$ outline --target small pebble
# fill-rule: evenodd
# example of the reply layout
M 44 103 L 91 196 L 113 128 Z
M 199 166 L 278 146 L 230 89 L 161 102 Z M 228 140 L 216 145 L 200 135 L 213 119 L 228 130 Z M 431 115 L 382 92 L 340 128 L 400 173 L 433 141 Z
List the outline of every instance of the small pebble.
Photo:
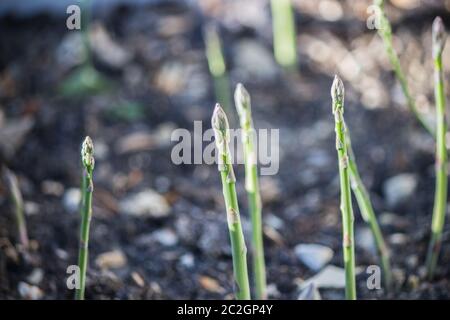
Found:
M 389 242 L 394 245 L 402 245 L 406 244 L 409 240 L 409 238 L 407 235 L 400 233 L 396 233 L 389 236 Z
M 302 290 L 299 295 L 297 299 L 300 300 L 321 300 L 321 297 L 319 292 L 314 283 L 311 283 L 303 289 Z
M 27 278 L 27 282 L 28 282 L 34 285 L 39 285 L 41 282 L 43 278 L 44 274 L 43 270 L 39 268 L 35 268 Z
M 200 276 L 199 279 L 200 286 L 204 289 L 211 292 L 218 293 L 222 293 L 225 291 L 224 288 L 221 287 L 218 281 L 210 277 L 206 276 Z
M 163 246 L 173 246 L 177 244 L 178 242 L 178 238 L 177 236 L 172 230 L 168 229 L 163 229 L 157 231 L 153 233 L 152 237 Z
M 318 271 L 328 263 L 330 262 L 334 254 L 333 250 L 328 247 L 318 244 L 298 244 L 294 249 L 295 253 L 299 260 L 309 268 L 314 271 Z
M 194 257 L 191 253 L 186 253 L 180 257 L 180 261 L 181 265 L 189 269 L 193 268 L 195 264 Z
M 418 178 L 415 174 L 407 173 L 403 173 L 390 178 L 385 181 L 383 185 L 383 189 L 386 200 L 389 206 L 394 207 L 404 201 L 410 198 L 413 194 L 416 189 L 418 182 Z
M 43 295 L 42 291 L 39 287 L 31 285 L 25 282 L 19 282 L 18 286 L 18 290 L 20 295 L 23 299 L 30 300 L 38 300 L 42 299 Z
M 95 261 L 96 265 L 101 269 L 117 269 L 122 267 L 126 265 L 127 261 L 125 254 L 120 250 L 117 249 L 112 251 L 103 253 L 97 256 L 96 260 Z
M 324 268 L 323 270 L 313 277 L 303 282 L 301 289 L 305 288 L 313 282 L 317 288 L 334 288 L 339 289 L 345 287 L 345 269 L 331 265 Z
M 62 202 L 64 207 L 67 211 L 71 213 L 78 212 L 80 205 L 81 197 L 81 193 L 80 189 L 76 188 L 69 188 L 64 194 Z
M 139 217 L 164 218 L 168 216 L 170 212 L 170 208 L 165 198 L 155 191 L 151 189 L 147 189 L 138 193 L 127 197 L 121 201 L 119 205 L 121 211 L 132 216 Z

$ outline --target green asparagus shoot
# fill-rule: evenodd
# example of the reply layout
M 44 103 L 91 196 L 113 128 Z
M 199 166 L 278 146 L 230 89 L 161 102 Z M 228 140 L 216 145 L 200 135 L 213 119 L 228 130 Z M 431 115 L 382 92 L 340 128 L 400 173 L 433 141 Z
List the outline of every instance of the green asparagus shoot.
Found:
M 346 129 L 346 136 L 347 150 L 349 158 L 348 167 L 349 167 L 350 175 L 351 187 L 356 198 L 359 209 L 364 220 L 370 227 L 381 262 L 381 266 L 383 271 L 383 275 L 384 283 L 387 289 L 390 289 L 392 285 L 392 275 L 389 257 L 389 253 L 380 228 L 371 202 L 369 193 L 363 183 L 359 173 L 351 143 L 350 135 L 347 126 Z
M 379 19 L 380 24 L 378 29 L 378 33 L 383 40 L 384 46 L 397 79 L 399 82 L 404 95 L 407 101 L 408 107 L 425 129 L 434 137 L 434 132 L 433 128 L 429 125 L 422 115 L 418 110 L 416 106 L 415 101 L 410 92 L 406 77 L 402 69 L 398 55 L 393 46 L 393 38 L 391 25 L 385 13 L 384 8 L 384 0 L 374 0 L 374 5 L 378 7 Z
M 231 156 L 229 148 L 230 136 L 228 120 L 225 113 L 219 104 L 216 104 L 212 118 L 212 127 L 214 131 L 216 144 L 218 153 L 218 168 L 220 172 L 227 215 L 227 220 L 231 243 L 232 251 L 233 267 L 235 282 L 235 295 L 238 300 L 250 300 L 250 292 L 247 265 L 247 249 L 245 243 L 240 217 L 237 196 L 235 186 L 236 181 L 232 164 Z
M 262 210 L 261 199 L 259 190 L 258 175 L 258 170 L 256 160 L 256 152 L 254 142 L 254 130 L 251 113 L 251 103 L 249 94 L 243 85 L 239 83 L 236 88 L 234 98 L 240 121 L 241 129 L 241 135 L 244 152 L 245 172 L 245 186 L 247 193 L 250 214 L 252 225 L 252 236 L 253 268 L 255 288 L 255 293 L 256 299 L 266 299 L 266 282 L 263 239 L 262 224 Z
M 446 106 L 442 60 L 442 52 L 444 48 L 446 37 L 445 28 L 441 18 L 438 17 L 434 20 L 432 28 L 433 50 L 433 55 L 435 70 L 435 93 L 436 115 L 436 163 L 435 167 L 436 173 L 435 196 L 433 212 L 431 240 L 429 245 L 426 264 L 427 268 L 427 274 L 430 280 L 433 278 L 439 255 L 442 239 L 442 235 L 445 219 L 447 200 L 447 153 L 445 137 L 447 131 L 445 110 Z
M 29 240 L 27 230 L 26 222 L 24 214 L 24 207 L 22 194 L 20 190 L 18 180 L 15 174 L 9 169 L 4 165 L 2 169 L 3 173 L 3 177 L 7 187 L 14 207 L 15 216 L 18 230 L 19 240 L 24 249 L 29 249 Z
M 277 61 L 281 66 L 289 70 L 295 70 L 297 62 L 296 43 L 296 33 L 294 12 L 292 7 L 291 0 L 271 0 L 271 8 L 272 18 L 274 54 Z
M 204 29 L 204 39 L 205 43 L 207 60 L 210 72 L 213 78 L 215 94 L 216 98 L 226 111 L 230 112 L 231 104 L 231 91 L 225 60 L 223 53 L 220 37 L 216 26 L 212 24 L 208 24 Z
M 93 172 L 95 164 L 93 143 L 90 137 L 86 137 L 82 145 L 81 153 L 81 157 L 83 168 L 82 193 L 81 214 L 80 242 L 79 247 L 79 252 L 78 265 L 80 269 L 80 288 L 76 290 L 75 298 L 78 300 L 84 300 L 85 294 L 85 290 L 86 276 L 88 264 L 88 248 L 90 224 L 92 216 L 92 208 L 93 180 Z
M 355 267 L 354 236 L 354 220 L 351 197 L 349 166 L 349 160 L 347 148 L 344 117 L 344 86 L 342 80 L 336 75 L 331 88 L 332 104 L 332 109 L 335 121 L 336 143 L 336 147 L 339 163 L 340 189 L 341 194 L 340 199 L 340 208 L 342 216 L 343 238 L 343 250 L 345 271 L 346 285 L 345 295 L 348 300 L 356 300 Z

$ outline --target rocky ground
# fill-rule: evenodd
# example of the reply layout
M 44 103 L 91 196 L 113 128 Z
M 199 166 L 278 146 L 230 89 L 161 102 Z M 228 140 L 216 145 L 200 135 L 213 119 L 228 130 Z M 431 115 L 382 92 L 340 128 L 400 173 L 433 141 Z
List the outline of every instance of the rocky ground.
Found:
M 242 81 L 252 95 L 255 127 L 280 129 L 279 174 L 261 178 L 269 299 L 310 298 L 318 292 L 323 299 L 344 298 L 337 162 L 329 93 L 333 74 L 341 74 L 346 87 L 346 117 L 363 179 L 369 189 L 384 234 L 391 251 L 396 287 L 390 292 L 366 289 L 366 267 L 378 262 L 368 227 L 364 223 L 355 203 L 358 294 L 360 298 L 429 299 L 449 299 L 450 254 L 449 229 L 445 229 L 440 265 L 434 282 L 425 281 L 423 265 L 428 241 L 434 190 L 434 143 L 404 106 L 405 102 L 376 32 L 366 27 L 368 1 L 324 1 L 310 2 L 296 1 L 299 65 L 297 73 L 288 75 L 272 60 L 270 11 L 264 1 L 193 1 L 156 2 L 139 7 L 119 6 L 105 15 L 95 14 L 90 27 L 93 64 L 105 83 L 88 95 L 73 97 L 62 94 L 61 85 L 85 65 L 80 34 L 65 29 L 65 17 L 40 15 L 19 19 L 10 14 L 0 18 L 0 148 L 3 160 L 18 176 L 24 197 L 31 248 L 27 253 L 19 246 L 12 208 L 4 186 L 0 191 L 0 299 L 71 299 L 74 293 L 66 288 L 67 267 L 77 262 L 79 216 L 77 212 L 80 176 L 79 146 L 87 133 L 95 140 L 96 157 L 94 207 L 90 247 L 90 263 L 86 293 L 88 299 L 173 299 L 232 298 L 232 263 L 221 186 L 215 165 L 174 165 L 170 160 L 173 142 L 169 139 L 174 128 L 193 129 L 193 121 L 200 120 L 207 129 L 215 100 L 205 55 L 201 29 L 205 22 L 215 19 L 219 24 L 232 85 Z M 416 8 L 413 1 L 396 0 L 388 7 L 395 31 L 395 43 L 420 110 L 433 119 L 433 99 L 430 25 L 438 13 L 450 27 L 449 4 L 431 0 Z M 239 196 L 245 232 L 249 239 L 250 225 L 247 210 L 242 166 L 236 166 Z M 450 70 L 450 51 L 443 52 L 447 76 Z M 316 289 L 308 286 L 313 276 Z

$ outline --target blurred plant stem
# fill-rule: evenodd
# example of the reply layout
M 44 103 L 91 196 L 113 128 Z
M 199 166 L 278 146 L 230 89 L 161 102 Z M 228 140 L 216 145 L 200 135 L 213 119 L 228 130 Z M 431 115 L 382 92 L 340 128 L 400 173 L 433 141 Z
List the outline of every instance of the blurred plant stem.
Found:
M 252 225 L 253 272 L 255 287 L 255 295 L 258 300 L 267 299 L 266 288 L 266 270 L 264 256 L 263 234 L 262 223 L 262 212 L 261 199 L 259 189 L 257 159 L 254 141 L 256 134 L 253 125 L 251 113 L 251 100 L 249 94 L 243 85 L 239 83 L 236 88 L 235 93 L 235 103 L 238 113 L 240 121 L 242 142 L 244 151 L 245 173 L 245 188 L 247 192 L 249 209 Z
M 340 207 L 342 216 L 343 238 L 343 245 L 346 287 L 346 300 L 356 300 L 355 263 L 354 240 L 354 218 L 352 206 L 349 167 L 349 160 L 346 140 L 344 116 L 344 86 L 341 79 L 337 76 L 335 76 L 331 90 L 332 102 L 332 109 L 335 121 L 336 144 L 336 148 L 338 155 L 340 183 Z
M 231 90 L 224 57 L 221 42 L 216 25 L 209 23 L 204 28 L 204 37 L 207 59 L 210 72 L 213 78 L 215 95 L 217 100 L 221 105 L 225 111 L 231 114 Z M 230 117 L 233 122 L 234 117 Z
M 250 292 L 248 276 L 247 261 L 247 250 L 245 242 L 240 217 L 237 196 L 235 186 L 236 181 L 232 164 L 231 156 L 229 148 L 230 136 L 228 120 L 225 113 L 218 103 L 212 117 L 212 127 L 214 131 L 219 161 L 218 167 L 220 172 L 227 215 L 227 220 L 231 243 L 235 284 L 236 298 L 240 300 L 250 300 Z
M 271 0 L 272 23 L 273 33 L 274 54 L 277 61 L 281 66 L 290 71 L 295 71 L 297 63 L 296 42 L 296 33 L 294 12 L 292 7 L 291 0 Z
M 92 208 L 93 180 L 93 172 L 95 164 L 93 142 L 89 137 L 86 137 L 82 145 L 81 156 L 83 168 L 82 193 L 81 210 L 81 218 L 80 237 L 79 252 L 78 265 L 80 269 L 80 288 L 76 289 L 75 299 L 80 300 L 84 300 L 85 296 L 85 290 L 86 276 L 88 265 L 88 252 L 89 236 L 90 224 L 92 216 Z
M 355 196 L 362 216 L 364 220 L 370 227 L 379 256 L 383 273 L 384 283 L 387 289 L 392 289 L 392 273 L 389 258 L 389 253 L 380 228 L 371 202 L 369 193 L 363 183 L 359 173 L 351 143 L 350 134 L 346 126 L 346 136 L 347 150 L 349 159 L 348 164 L 350 175 L 351 187 Z
M 429 245 L 426 264 L 427 268 L 427 275 L 429 279 L 433 278 L 440 251 L 447 206 L 447 151 L 445 138 L 447 131 L 445 110 L 446 106 L 442 60 L 442 52 L 444 48 L 446 35 L 444 26 L 441 18 L 438 17 L 434 20 L 432 29 L 434 66 L 435 70 L 434 76 L 435 82 L 436 125 L 436 164 L 435 166 L 436 174 L 435 195 L 432 222 L 432 230 L 431 239 Z
M 383 40 L 384 46 L 397 79 L 399 82 L 404 95 L 407 101 L 407 105 L 410 110 L 415 116 L 425 129 L 434 137 L 434 130 L 427 122 L 421 113 L 417 109 L 414 98 L 411 95 L 408 85 L 407 80 L 402 69 L 398 55 L 393 46 L 393 38 L 391 25 L 385 13 L 384 8 L 384 0 L 374 0 L 374 5 L 378 8 L 379 22 L 378 29 L 378 33 Z
M 81 34 L 85 57 L 83 64 L 74 69 L 64 81 L 59 85 L 59 91 L 63 96 L 72 97 L 82 97 L 106 91 L 110 89 L 112 85 L 109 80 L 97 71 L 93 63 L 91 46 L 90 45 L 89 34 L 90 24 L 92 13 L 92 0 L 81 0 Z
M 9 169 L 5 166 L 3 166 L 2 169 L 4 181 L 5 181 L 14 207 L 15 216 L 18 230 L 19 240 L 24 249 L 29 249 L 29 240 L 27 230 L 26 222 L 24 214 L 24 206 L 22 194 L 20 190 L 18 180 L 15 174 Z

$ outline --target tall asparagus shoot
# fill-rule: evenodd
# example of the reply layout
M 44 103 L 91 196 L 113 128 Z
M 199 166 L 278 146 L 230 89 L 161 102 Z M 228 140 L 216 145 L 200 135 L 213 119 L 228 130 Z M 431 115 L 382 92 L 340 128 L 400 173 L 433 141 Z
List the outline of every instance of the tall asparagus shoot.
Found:
M 435 167 L 436 173 L 435 194 L 432 223 L 432 229 L 431 240 L 429 245 L 426 266 L 427 264 L 427 274 L 429 279 L 433 278 L 439 255 L 446 211 L 447 197 L 447 154 L 445 138 L 446 132 L 446 122 L 445 109 L 446 105 L 444 87 L 444 83 L 442 61 L 442 54 L 445 44 L 446 37 L 444 25 L 441 18 L 438 17 L 434 20 L 432 28 L 433 50 L 433 55 L 435 70 L 435 93 L 436 115 L 436 163 Z
M 24 209 L 22 193 L 21 193 L 16 175 L 9 169 L 4 165 L 2 169 L 4 179 L 9 190 L 9 193 L 14 206 L 14 209 L 19 236 L 19 240 L 24 249 L 27 249 L 29 246 L 29 240 L 27 230 L 26 222 L 24 214 Z
M 242 142 L 244 151 L 245 173 L 245 187 L 247 192 L 249 208 L 252 224 L 253 274 L 254 272 L 255 293 L 256 299 L 266 299 L 266 283 L 265 268 L 262 223 L 262 210 L 261 199 L 259 189 L 258 174 L 255 145 L 254 140 L 255 134 L 251 114 L 251 102 L 249 94 L 243 85 L 239 83 L 236 88 L 234 97 L 236 106 L 240 121 Z
M 291 2 L 291 0 L 271 0 L 271 8 L 272 18 L 274 54 L 277 61 L 280 65 L 289 70 L 295 69 L 297 63 L 296 44 L 296 35 L 294 14 Z
M 350 135 L 347 127 L 346 136 L 347 150 L 349 158 L 348 164 L 350 175 L 351 187 L 355 196 L 362 216 L 365 222 L 369 224 L 380 259 L 383 272 L 383 277 L 386 288 L 391 288 L 392 282 L 392 275 L 389 258 L 389 253 L 380 228 L 371 202 L 369 193 L 365 187 L 360 176 L 353 150 L 352 148 Z
M 81 214 L 81 222 L 80 235 L 79 252 L 78 265 L 80 269 L 80 288 L 76 290 L 75 298 L 78 300 L 84 300 L 85 294 L 85 290 L 86 276 L 88 264 L 88 248 L 90 224 L 92 216 L 92 208 L 93 180 L 93 172 L 95 164 L 93 143 L 90 137 L 86 137 L 82 145 L 81 153 L 81 157 L 83 168 L 82 193 Z
M 214 89 L 216 98 L 226 111 L 230 112 L 231 104 L 231 91 L 224 57 L 220 38 L 216 26 L 212 24 L 208 24 L 204 29 L 204 38 L 206 50 L 206 53 L 209 69 L 214 81 Z
M 228 120 L 225 113 L 219 104 L 217 104 L 212 117 L 212 127 L 214 131 L 216 144 L 218 153 L 218 166 L 221 176 L 224 198 L 226 207 L 228 227 L 230 236 L 232 251 L 234 277 L 236 286 L 235 291 L 236 298 L 240 300 L 250 300 L 250 294 L 247 265 L 247 260 L 246 256 L 247 252 L 241 224 L 235 184 L 236 181 L 231 161 L 231 156 L 229 148 L 230 136 Z
M 406 99 L 408 107 L 425 129 L 434 137 L 434 130 L 427 122 L 417 109 L 414 98 L 411 96 L 407 81 L 402 69 L 398 55 L 393 46 L 393 41 L 392 30 L 391 25 L 384 11 L 384 0 L 374 0 L 374 5 L 376 6 L 379 17 L 378 33 L 382 39 L 384 44 L 385 49 L 387 53 L 395 74 L 401 86 L 401 88 Z
M 354 235 L 353 227 L 354 219 L 351 198 L 349 166 L 349 160 L 347 148 L 344 117 L 344 86 L 342 80 L 336 75 L 331 88 L 332 104 L 332 109 L 335 121 L 336 145 L 339 163 L 340 189 L 340 208 L 342 216 L 343 236 L 343 246 L 346 286 L 345 292 L 347 300 L 356 300 L 355 270 Z

